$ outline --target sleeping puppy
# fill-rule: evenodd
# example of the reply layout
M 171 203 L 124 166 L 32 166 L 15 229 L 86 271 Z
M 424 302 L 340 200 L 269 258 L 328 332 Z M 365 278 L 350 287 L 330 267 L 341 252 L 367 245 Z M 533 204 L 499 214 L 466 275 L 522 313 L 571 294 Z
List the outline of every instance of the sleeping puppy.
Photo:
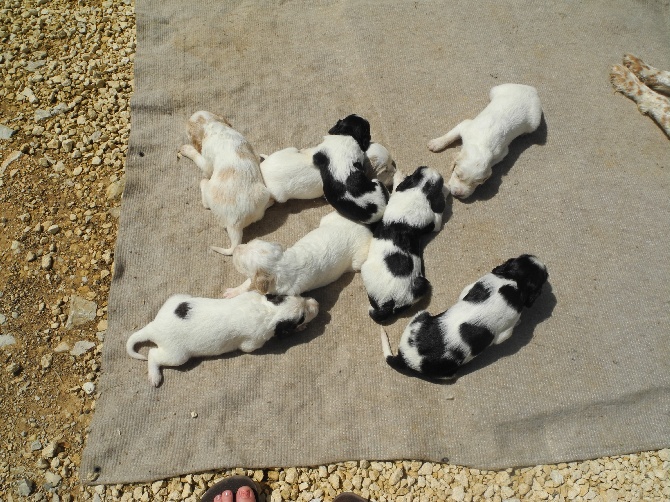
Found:
M 233 263 L 236 269 L 248 278 L 242 285 L 225 291 L 224 297 L 229 298 L 251 289 L 261 292 L 288 295 L 295 295 L 330 284 L 346 272 L 359 270 L 368 255 L 372 232 L 365 226 L 345 218 L 336 212 L 332 212 L 323 217 L 318 228 L 308 233 L 293 246 L 285 250 L 279 243 L 273 243 L 256 239 L 246 244 L 238 246 L 233 255 Z
M 211 248 L 223 254 L 231 255 L 235 247 L 242 242 L 243 228 L 261 219 L 270 203 L 270 194 L 263 183 L 258 160 L 251 146 L 241 134 L 233 129 L 225 119 L 205 111 L 200 111 L 193 114 L 187 123 L 191 144 L 181 146 L 180 153 L 189 158 L 202 170 L 204 177 L 200 183 L 203 207 L 211 210 L 218 217 L 228 233 L 231 243 L 229 248 Z
M 284 334 L 291 330 L 302 330 L 318 313 L 319 305 L 315 299 L 295 296 L 262 295 L 256 292 L 249 292 L 232 299 L 198 298 L 182 294 L 171 296 L 161 308 L 153 321 L 129 337 L 126 346 L 127 352 L 131 357 L 148 361 L 149 380 L 156 387 L 162 380 L 160 366 L 180 366 L 193 357 L 216 356 L 239 349 L 244 352 L 250 352 L 259 348 L 274 335 Z M 151 342 L 158 346 L 149 349 L 147 357 L 137 352 L 134 347 L 141 342 Z
M 435 231 L 439 231 L 442 225 L 442 214 L 446 205 L 442 176 L 435 170 L 424 166 L 417 168 L 412 175 L 405 177 L 398 171 L 396 175 L 396 186 L 390 198 L 381 222 L 375 230 L 368 257 L 361 270 L 361 274 L 371 306 L 368 313 L 375 322 L 381 322 L 412 305 L 428 292 L 429 282 L 422 274 L 422 262 L 421 235 Z
M 322 179 L 325 198 L 340 214 L 354 221 L 367 224 L 379 221 L 383 215 L 389 196 L 388 191 L 380 181 L 367 179 L 364 168 L 364 153 L 370 145 L 370 127 L 368 121 L 356 115 L 350 115 L 340 120 L 329 131 L 313 156 L 313 163 L 319 169 Z
M 537 92 L 534 87 L 518 84 L 502 84 L 491 89 L 489 96 L 491 101 L 487 107 L 473 120 L 465 120 L 443 136 L 432 140 L 428 144 L 428 148 L 434 152 L 440 151 L 458 139 L 462 138 L 462 148 L 452 166 L 452 173 L 446 186 L 455 197 L 468 198 L 476 188 L 487 180 L 492 175 L 492 166 L 501 161 L 508 154 L 508 146 L 517 136 L 535 131 L 541 123 L 542 110 Z
M 274 200 L 282 204 L 290 199 L 312 199 L 324 196 L 323 182 L 320 171 L 313 162 L 313 157 L 319 147 L 300 149 L 290 147 L 278 151 L 268 156 L 261 155 L 260 167 L 264 182 Z M 370 179 L 378 179 L 387 186 L 391 185 L 396 168 L 395 164 L 386 148 L 377 143 L 371 143 L 364 157 L 365 174 Z
M 397 356 L 392 354 L 388 338 L 383 329 L 381 335 L 383 352 L 388 364 L 398 371 L 409 371 L 430 378 L 452 378 L 459 367 L 470 361 L 491 344 L 498 344 L 508 339 L 519 320 L 523 308 L 532 306 L 548 277 L 547 268 L 534 256 L 525 254 L 506 261 L 473 284 L 468 285 L 462 292 L 457 303 L 443 313 L 433 316 L 426 311 L 418 312 L 409 323 L 401 338 Z

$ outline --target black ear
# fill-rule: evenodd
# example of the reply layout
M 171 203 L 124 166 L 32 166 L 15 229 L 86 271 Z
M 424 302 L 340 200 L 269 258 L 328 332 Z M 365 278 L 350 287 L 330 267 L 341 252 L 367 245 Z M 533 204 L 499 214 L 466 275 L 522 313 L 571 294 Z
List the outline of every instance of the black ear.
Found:
M 526 300 L 524 304 L 525 307 L 531 307 L 540 294 L 542 289 L 542 285 L 539 285 L 539 287 L 536 287 L 530 290 L 528 293 Z
M 374 300 L 370 299 L 372 307 L 369 312 L 370 317 L 376 322 L 380 323 L 386 320 L 393 315 L 395 306 L 395 301 L 391 299 L 384 303 L 383 305 L 379 306 Z
M 412 291 L 415 301 L 416 301 L 422 297 L 427 294 L 430 289 L 430 282 L 426 278 L 422 276 L 418 276 L 414 281 L 412 287 Z
M 370 126 L 367 120 L 357 115 L 353 114 L 337 121 L 337 122 L 328 132 L 328 134 L 335 135 L 348 135 L 355 139 L 363 151 L 367 151 L 371 143 Z

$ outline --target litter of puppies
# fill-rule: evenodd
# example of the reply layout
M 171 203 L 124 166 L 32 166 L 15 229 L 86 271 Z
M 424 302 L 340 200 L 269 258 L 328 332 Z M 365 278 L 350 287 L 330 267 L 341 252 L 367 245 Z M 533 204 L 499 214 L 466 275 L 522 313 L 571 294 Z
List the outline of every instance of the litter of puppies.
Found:
M 244 137 L 232 128 L 226 119 L 205 111 L 195 112 L 186 124 L 190 142 L 180 148 L 180 153 L 191 160 L 202 170 L 201 190 L 203 206 L 215 213 L 230 237 L 230 248 L 211 247 L 214 251 L 233 257 L 233 266 L 248 279 L 238 287 L 226 289 L 218 300 L 177 294 L 167 300 L 152 322 L 129 337 L 126 350 L 131 357 L 148 360 L 150 382 L 156 387 L 162 382 L 161 367 L 182 365 L 192 357 L 213 356 L 237 350 L 248 352 L 258 349 L 276 333 L 302 329 L 319 314 L 317 301 L 299 295 L 333 282 L 346 272 L 359 271 L 370 302 L 369 315 L 375 323 L 387 322 L 430 292 L 429 271 L 423 269 L 423 236 L 441 231 L 447 196 L 467 197 L 491 175 L 491 168 L 507 154 L 509 142 L 521 134 L 529 133 L 538 128 L 542 112 L 536 89 L 514 83 L 494 87 L 490 93 L 491 103 L 473 120 L 464 121 L 442 137 L 429 142 L 428 148 L 436 152 L 461 137 L 464 145 L 449 173 L 448 183 L 437 170 L 422 165 L 408 176 L 399 170 L 385 146 L 371 141 L 369 121 L 355 114 L 339 119 L 318 146 L 301 149 L 290 147 L 259 157 Z M 524 307 L 533 305 L 548 277 L 547 267 L 534 255 L 524 254 L 509 260 L 464 289 L 455 305 L 435 317 L 421 310 L 410 321 L 401 337 L 397 355 L 393 355 L 386 332 L 381 327 L 383 356 L 388 364 L 396 370 L 429 378 L 449 378 L 490 345 L 500 344 L 510 337 Z M 319 226 L 290 247 L 258 239 L 242 244 L 242 229 L 263 217 L 268 206 L 292 199 L 309 199 L 323 197 L 335 210 L 322 218 Z M 134 348 L 143 341 L 155 344 L 145 356 Z

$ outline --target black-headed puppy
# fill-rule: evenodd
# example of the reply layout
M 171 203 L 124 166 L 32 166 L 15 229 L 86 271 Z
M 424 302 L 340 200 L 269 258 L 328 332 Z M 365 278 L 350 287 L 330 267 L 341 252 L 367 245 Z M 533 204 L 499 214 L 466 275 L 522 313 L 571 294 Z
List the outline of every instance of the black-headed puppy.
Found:
M 158 312 L 154 320 L 128 338 L 126 345 L 127 352 L 131 357 L 148 361 L 149 381 L 156 387 L 162 379 L 160 366 L 180 366 L 193 357 L 215 356 L 236 350 L 250 352 L 259 348 L 274 335 L 282 335 L 291 330 L 301 330 L 318 315 L 319 305 L 315 299 L 298 296 L 263 295 L 253 290 L 230 299 L 201 298 L 183 294 L 173 295 L 164 304 Z M 136 344 L 149 341 L 157 346 L 150 349 L 147 357 L 135 350 Z
M 463 290 L 457 303 L 443 313 L 433 316 L 426 311 L 418 312 L 409 323 L 402 335 L 397 355 L 392 354 L 388 338 L 382 327 L 381 337 L 384 356 L 388 364 L 398 371 L 416 373 L 432 379 L 452 378 L 460 366 L 469 362 L 491 344 L 498 344 L 508 339 L 519 320 L 523 308 L 532 306 L 548 277 L 547 267 L 533 255 L 525 254 L 508 260 Z
M 442 225 L 442 215 L 446 204 L 443 178 L 438 172 L 423 165 L 406 178 L 399 170 L 394 180 L 396 185 L 390 198 L 381 222 L 376 227 L 366 262 L 362 266 L 361 273 L 371 306 L 368 313 L 375 322 L 381 322 L 409 307 L 415 303 L 428 292 L 430 284 L 422 273 L 422 235 L 435 231 L 439 231 Z
M 387 188 L 377 179 L 369 179 L 364 172 L 365 152 L 370 145 L 371 139 L 369 121 L 357 115 L 351 115 L 339 120 L 328 132 L 313 157 L 313 163 L 318 168 L 322 178 L 325 198 L 341 215 L 354 221 L 366 224 L 377 222 L 382 218 L 389 196 Z

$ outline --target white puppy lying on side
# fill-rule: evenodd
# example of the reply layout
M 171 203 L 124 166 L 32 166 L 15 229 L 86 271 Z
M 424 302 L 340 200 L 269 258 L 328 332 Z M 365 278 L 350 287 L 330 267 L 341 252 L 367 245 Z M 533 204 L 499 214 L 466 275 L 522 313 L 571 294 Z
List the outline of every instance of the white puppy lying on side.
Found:
M 319 169 L 313 164 L 313 156 L 318 151 L 318 147 L 299 149 L 290 147 L 275 152 L 268 156 L 262 156 L 260 168 L 265 184 L 274 200 L 282 204 L 290 199 L 312 199 L 322 197 L 324 193 L 322 178 Z M 364 166 L 366 176 L 371 179 L 378 179 L 388 187 L 392 184 L 396 166 L 387 149 L 379 143 L 371 143 L 367 151 Z
M 318 228 L 308 233 L 293 246 L 285 250 L 279 243 L 272 243 L 256 239 L 237 247 L 233 254 L 233 263 L 236 269 L 249 278 L 242 285 L 225 291 L 224 297 L 229 298 L 252 289 L 265 293 L 296 295 L 324 286 L 333 282 L 346 272 L 359 271 L 367 256 L 373 233 L 365 226 L 343 217 L 336 212 L 332 212 L 323 217 Z
M 475 119 L 463 121 L 443 136 L 429 141 L 428 148 L 434 152 L 440 151 L 458 139 L 462 139 L 462 148 L 452 167 L 453 171 L 446 186 L 455 197 L 468 198 L 476 188 L 487 180 L 492 174 L 492 166 L 499 162 L 507 155 L 509 145 L 517 136 L 535 131 L 540 125 L 542 113 L 541 105 L 536 89 L 530 86 L 518 84 L 503 84 L 492 88 L 489 94 L 491 102 Z
M 160 366 L 179 366 L 194 357 L 216 356 L 239 349 L 244 352 L 250 352 L 259 348 L 274 335 L 280 335 L 294 329 L 301 330 L 318 314 L 318 303 L 314 299 L 295 296 L 262 295 L 256 292 L 249 292 L 232 299 L 197 298 L 182 294 L 171 296 L 161 308 L 153 321 L 129 337 L 126 346 L 128 354 L 135 359 L 148 360 L 149 381 L 157 387 L 162 379 Z M 149 349 L 147 358 L 135 350 L 135 346 L 142 342 L 152 342 L 158 346 Z
M 188 131 L 192 145 L 182 145 L 180 153 L 189 158 L 201 169 L 205 178 L 200 183 L 203 207 L 211 210 L 220 220 L 228 233 L 231 243 L 230 248 L 211 248 L 216 251 L 226 255 L 231 255 L 235 247 L 242 242 L 243 228 L 263 218 L 266 209 L 271 205 L 269 193 L 263 182 L 259 165 L 259 161 L 252 148 L 243 135 L 233 129 L 225 119 L 205 111 L 200 111 L 193 114 L 188 122 Z

